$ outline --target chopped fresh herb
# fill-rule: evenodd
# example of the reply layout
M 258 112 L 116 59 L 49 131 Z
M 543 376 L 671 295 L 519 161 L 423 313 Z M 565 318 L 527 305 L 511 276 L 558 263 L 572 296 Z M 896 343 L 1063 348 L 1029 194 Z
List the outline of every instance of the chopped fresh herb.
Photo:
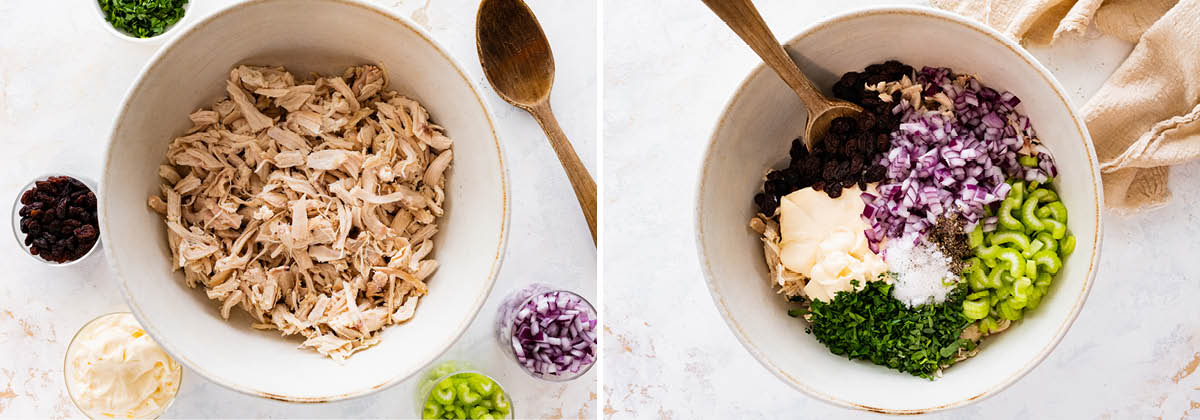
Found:
M 859 292 L 841 291 L 829 302 L 813 300 L 809 311 L 811 324 L 808 330 L 834 354 L 867 361 L 931 380 L 938 370 L 954 363 L 960 348 L 968 351 L 974 349 L 976 343 L 959 337 L 970 322 L 962 313 L 962 303 L 967 289 L 961 286 L 955 289 L 944 303 L 910 308 L 891 296 L 892 285 L 881 281 L 870 282 Z
M 146 38 L 156 36 L 165 32 L 166 28 L 177 22 L 183 17 L 187 0 L 97 0 L 106 20 L 115 28 L 135 37 Z

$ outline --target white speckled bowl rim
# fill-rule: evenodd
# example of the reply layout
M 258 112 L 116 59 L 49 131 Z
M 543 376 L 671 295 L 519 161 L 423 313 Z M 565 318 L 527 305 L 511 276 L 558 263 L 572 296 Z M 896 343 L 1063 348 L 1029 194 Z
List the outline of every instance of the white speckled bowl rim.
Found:
M 364 9 L 379 14 L 412 31 L 436 50 L 454 67 L 463 83 L 469 86 L 485 115 L 496 147 L 500 170 L 503 202 L 502 224 L 486 287 L 479 290 L 474 299 L 471 314 L 453 327 L 456 332 L 453 339 L 441 344 L 438 352 L 420 363 L 419 368 L 408 374 L 394 377 L 387 381 L 342 394 L 313 397 L 301 397 L 275 394 L 239 386 L 221 380 L 209 374 L 199 365 L 172 352 L 172 344 L 161 339 L 163 336 L 149 319 L 142 315 L 139 307 L 130 297 L 129 286 L 121 275 L 121 268 L 116 262 L 111 241 L 103 241 L 107 260 L 115 275 L 125 301 L 139 322 L 171 356 L 192 370 L 223 387 L 247 394 L 280 401 L 302 403 L 319 403 L 337 401 L 365 396 L 395 385 L 421 372 L 434 362 L 461 338 L 474 320 L 491 292 L 501 268 L 509 234 L 510 218 L 510 197 L 509 170 L 505 163 L 505 153 L 497 131 L 494 114 L 483 97 L 479 88 L 463 71 L 463 65 L 427 32 L 406 18 L 397 15 L 376 5 L 357 0 L 325 0 L 331 2 Z M 112 133 L 120 131 L 117 125 L 128 108 L 130 99 L 140 87 L 144 78 L 159 62 L 160 58 L 178 42 L 203 29 L 215 19 L 251 5 L 287 0 L 251 0 L 231 5 L 209 15 L 171 39 L 151 57 L 127 91 L 114 118 Z M 110 134 L 106 148 L 105 165 L 100 185 L 101 195 L 105 193 L 107 178 L 109 174 L 113 138 Z M 99 215 L 102 237 L 107 236 L 106 208 L 102 206 Z
M 1052 74 L 1026 50 L 996 30 L 955 14 L 924 6 L 884 6 L 863 8 L 835 15 L 817 22 L 790 39 L 784 45 L 789 45 L 834 23 L 870 15 L 891 14 L 919 15 L 949 21 L 981 33 L 1007 47 L 1037 71 L 1054 88 L 1054 93 L 1071 115 L 1084 143 L 1091 169 L 1096 219 L 1096 231 L 1085 281 L 1067 318 L 1063 320 L 1052 340 L 1032 359 L 1006 379 L 980 394 L 948 404 L 912 410 L 899 410 L 869 406 L 837 398 L 805 385 L 782 370 L 747 336 L 731 315 L 718 288 L 713 281 L 714 275 L 708 259 L 704 240 L 702 196 L 706 172 L 712 157 L 711 153 L 721 127 L 725 124 L 729 112 L 750 82 L 762 72 L 771 70 L 761 63 L 745 78 L 727 102 L 705 148 L 703 164 L 700 168 L 695 193 L 696 246 L 706 284 L 719 311 L 733 333 L 750 354 L 775 376 L 795 388 L 822 401 L 840 406 L 887 414 L 920 414 L 968 405 L 1000 392 L 1025 375 L 1046 358 L 1061 340 L 1080 312 L 1094 282 L 1102 240 L 1102 213 L 1100 207 L 1103 197 L 1098 166 L 1093 144 L 1085 123 L 1070 103 L 1062 86 Z

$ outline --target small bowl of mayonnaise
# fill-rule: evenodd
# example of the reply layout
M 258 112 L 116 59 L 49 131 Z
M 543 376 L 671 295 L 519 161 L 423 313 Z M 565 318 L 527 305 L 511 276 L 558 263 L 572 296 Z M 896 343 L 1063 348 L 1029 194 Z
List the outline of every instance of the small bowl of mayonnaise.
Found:
M 78 409 L 91 419 L 153 419 L 162 415 L 174 400 L 181 385 L 182 367 L 163 350 L 145 331 L 131 313 L 120 312 L 102 315 L 86 323 L 73 337 L 66 352 L 64 368 L 65 382 L 72 401 Z

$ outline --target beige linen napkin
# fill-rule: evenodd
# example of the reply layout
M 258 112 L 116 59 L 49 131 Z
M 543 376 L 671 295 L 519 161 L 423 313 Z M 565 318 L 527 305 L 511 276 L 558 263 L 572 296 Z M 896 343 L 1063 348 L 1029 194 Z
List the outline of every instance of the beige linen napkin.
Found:
M 1107 207 L 1119 210 L 1141 210 L 1164 205 L 1171 198 L 1167 186 L 1168 166 L 1200 158 L 1200 0 L 930 0 L 934 6 L 975 18 L 1020 41 L 1048 43 L 1069 32 L 1083 33 L 1093 21 L 1101 32 L 1138 43 L 1133 51 L 1082 110 L 1100 159 Z

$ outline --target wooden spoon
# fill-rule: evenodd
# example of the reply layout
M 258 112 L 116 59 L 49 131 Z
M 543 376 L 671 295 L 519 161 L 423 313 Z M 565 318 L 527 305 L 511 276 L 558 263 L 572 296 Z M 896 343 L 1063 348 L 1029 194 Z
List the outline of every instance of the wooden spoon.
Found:
M 824 138 L 832 121 L 841 116 L 853 117 L 863 112 L 862 108 L 852 103 L 827 97 L 819 91 L 789 56 L 774 36 L 750 0 L 701 0 L 715 13 L 775 71 L 795 92 L 803 100 L 808 112 L 804 141 L 807 147 L 811 150 L 815 141 Z
M 531 113 L 543 128 L 571 183 L 595 243 L 597 208 L 595 183 L 556 121 L 549 103 L 549 99 L 554 77 L 554 63 L 551 49 L 539 23 L 531 11 L 522 0 L 484 0 L 478 9 L 476 34 L 479 57 L 485 74 L 497 93 L 506 101 Z

